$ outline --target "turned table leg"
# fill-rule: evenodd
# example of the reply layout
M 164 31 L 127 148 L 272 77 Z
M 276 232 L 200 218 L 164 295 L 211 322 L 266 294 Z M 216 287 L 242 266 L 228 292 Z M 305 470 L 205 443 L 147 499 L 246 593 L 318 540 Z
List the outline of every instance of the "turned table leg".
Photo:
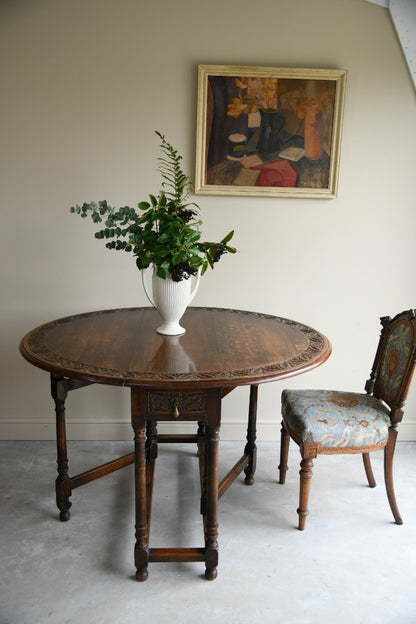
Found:
M 145 413 L 143 409 L 143 396 L 139 391 L 135 392 L 132 388 L 131 400 L 132 406 L 132 424 L 134 431 L 135 461 L 135 540 L 136 538 L 134 553 L 136 572 L 136 579 L 139 581 L 145 581 L 148 577 L 148 564 L 149 558 L 147 509 L 146 498 L 146 426 Z
M 60 521 L 67 521 L 71 518 L 69 510 L 72 504 L 69 499 L 71 495 L 71 481 L 68 472 L 68 464 L 65 413 L 65 403 L 68 392 L 66 380 L 51 374 L 51 391 L 52 397 L 55 403 L 56 422 L 57 461 L 58 476 L 55 483 L 56 497 L 56 502 L 57 506 L 60 511 Z
M 252 385 L 250 388 L 249 411 L 248 417 L 247 440 L 244 452 L 249 457 L 247 466 L 244 470 L 246 476 L 245 481 L 245 485 L 252 485 L 254 482 L 254 476 L 256 468 L 257 447 L 255 443 L 256 439 L 257 402 L 258 390 L 258 386 Z
M 205 577 L 208 580 L 213 580 L 217 577 L 218 555 L 218 457 L 219 435 L 219 428 L 208 426 L 206 430 L 207 444 L 206 467 L 206 514 L 205 547 L 205 566 L 206 564 Z

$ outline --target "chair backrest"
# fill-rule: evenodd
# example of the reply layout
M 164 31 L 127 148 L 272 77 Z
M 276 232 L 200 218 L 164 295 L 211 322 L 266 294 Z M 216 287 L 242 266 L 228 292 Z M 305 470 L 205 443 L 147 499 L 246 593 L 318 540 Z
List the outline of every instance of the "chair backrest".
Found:
M 376 355 L 370 377 L 365 386 L 367 392 L 384 401 L 391 408 L 391 418 L 393 422 L 399 422 L 403 415 L 402 407 L 406 398 L 416 364 L 416 310 L 409 310 L 396 315 L 393 319 L 386 317 L 381 318 L 382 329 Z

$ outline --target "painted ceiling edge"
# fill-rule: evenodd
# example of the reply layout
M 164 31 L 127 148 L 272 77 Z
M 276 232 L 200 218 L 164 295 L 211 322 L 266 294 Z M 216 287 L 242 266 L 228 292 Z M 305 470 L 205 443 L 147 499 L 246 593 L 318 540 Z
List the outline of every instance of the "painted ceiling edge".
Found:
M 415 89 L 416 91 L 416 0 L 365 0 L 384 7 L 388 9 L 391 18 L 401 45 Z

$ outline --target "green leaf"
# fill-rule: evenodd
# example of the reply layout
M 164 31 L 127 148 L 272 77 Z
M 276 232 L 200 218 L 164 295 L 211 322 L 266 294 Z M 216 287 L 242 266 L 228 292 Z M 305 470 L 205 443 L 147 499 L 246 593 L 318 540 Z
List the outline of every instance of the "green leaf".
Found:
M 234 234 L 234 230 L 232 230 L 232 231 L 228 233 L 226 237 L 224 237 L 221 241 L 222 244 L 226 244 L 227 243 L 233 238 Z
M 187 235 L 186 240 L 187 244 L 191 244 L 200 239 L 201 235 L 201 232 L 198 230 L 190 230 L 190 233 Z
M 199 256 L 200 251 L 199 247 L 195 246 L 193 246 L 189 248 L 188 251 L 191 255 Z
M 172 264 L 175 265 L 185 261 L 186 259 L 186 255 L 182 252 L 181 251 L 174 253 L 172 256 Z

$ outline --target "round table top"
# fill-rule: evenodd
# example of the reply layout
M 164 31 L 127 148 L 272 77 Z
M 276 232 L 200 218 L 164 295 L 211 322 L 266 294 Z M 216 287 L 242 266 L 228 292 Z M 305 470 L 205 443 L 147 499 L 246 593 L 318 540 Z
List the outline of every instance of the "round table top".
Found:
M 256 384 L 292 376 L 317 367 L 327 360 L 331 352 L 331 345 L 326 337 L 314 329 L 295 321 L 255 312 L 212 308 L 188 308 L 181 321 L 187 332 L 180 336 L 165 336 L 155 333 L 161 319 L 155 309 L 147 307 L 97 311 L 76 315 L 52 321 L 29 332 L 21 341 L 20 352 L 31 363 L 54 374 L 69 378 L 116 385 L 156 387 L 220 387 Z

